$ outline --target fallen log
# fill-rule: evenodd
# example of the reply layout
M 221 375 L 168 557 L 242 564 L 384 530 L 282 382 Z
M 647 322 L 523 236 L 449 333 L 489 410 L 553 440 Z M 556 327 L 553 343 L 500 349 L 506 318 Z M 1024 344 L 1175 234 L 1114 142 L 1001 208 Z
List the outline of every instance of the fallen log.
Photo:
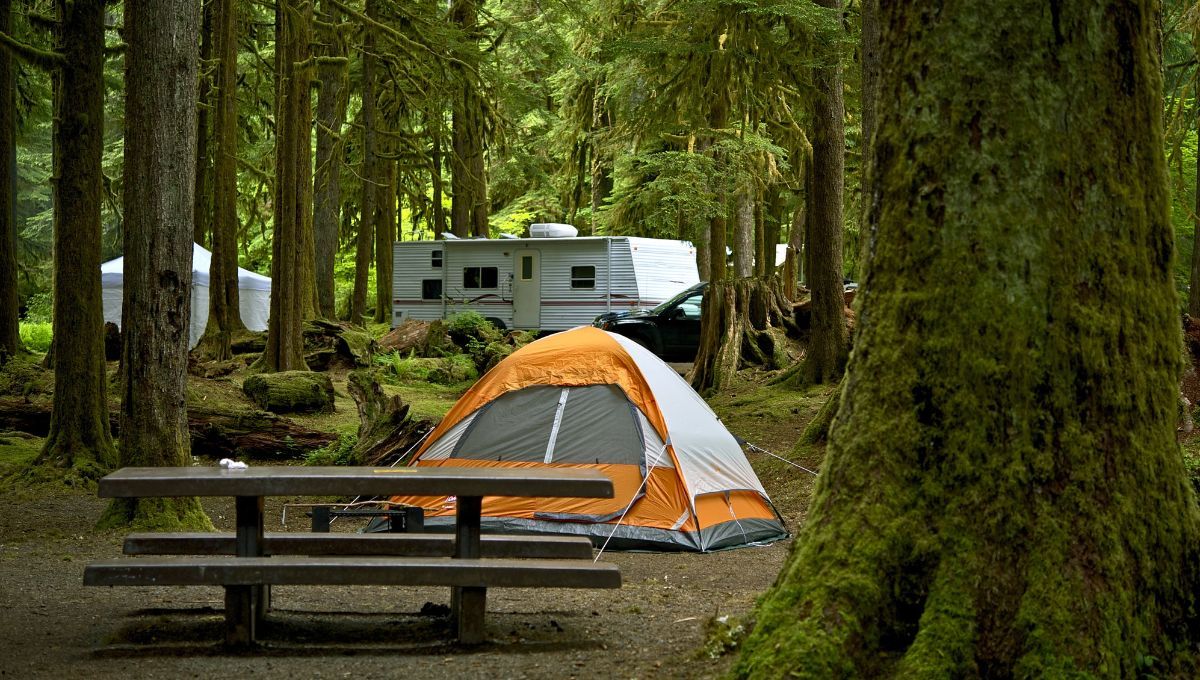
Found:
M 215 458 L 292 459 L 301 457 L 309 451 L 323 447 L 336 440 L 337 434 L 311 429 L 290 419 L 267 412 L 248 409 L 237 411 L 228 411 L 192 407 L 187 411 L 193 454 Z
M 333 411 L 334 391 L 330 377 L 325 374 L 308 371 L 285 371 L 277 373 L 268 373 L 253 375 L 246 378 L 243 384 L 243 393 L 260 408 L 276 413 Z
M 312 429 L 287 418 L 247 407 L 234 410 L 223 410 L 204 407 L 189 407 L 188 418 L 193 455 L 214 458 L 289 459 L 300 457 L 310 451 L 327 445 L 336 439 L 336 434 Z M 0 397 L 0 430 L 15 430 L 42 437 L 48 435 L 52 402 L 48 400 L 27 400 L 20 398 Z M 119 437 L 119 414 L 117 410 L 110 410 L 110 426 L 114 435 Z

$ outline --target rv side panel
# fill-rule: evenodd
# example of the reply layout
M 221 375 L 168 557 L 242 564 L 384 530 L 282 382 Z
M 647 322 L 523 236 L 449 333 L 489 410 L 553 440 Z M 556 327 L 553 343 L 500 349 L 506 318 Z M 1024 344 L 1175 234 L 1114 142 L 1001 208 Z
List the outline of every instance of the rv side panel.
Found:
M 440 290 L 443 273 L 439 265 L 443 262 L 435 253 L 444 255 L 443 248 L 444 241 L 410 241 L 395 243 L 393 249 L 393 294 L 392 327 L 396 326 L 408 319 L 430 321 L 442 318 L 442 306 Z
M 520 247 L 521 240 L 494 240 L 446 241 L 445 275 L 446 279 L 444 294 L 446 301 L 445 318 L 468 311 L 474 311 L 486 317 L 499 319 L 506 327 L 512 328 L 512 286 L 513 264 L 512 251 Z
M 629 242 L 639 295 L 652 306 L 666 300 L 686 288 L 699 282 L 695 256 L 695 248 L 688 242 L 630 237 Z

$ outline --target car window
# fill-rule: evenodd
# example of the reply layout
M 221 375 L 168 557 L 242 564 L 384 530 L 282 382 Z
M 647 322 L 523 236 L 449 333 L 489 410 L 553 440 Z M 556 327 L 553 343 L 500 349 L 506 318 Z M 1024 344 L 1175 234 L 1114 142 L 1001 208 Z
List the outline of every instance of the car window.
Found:
M 687 289 L 668 300 L 651 309 L 654 314 L 661 314 L 667 310 L 679 304 L 679 301 L 694 295 L 699 295 L 702 299 L 703 291 L 696 293 L 691 289 Z
M 701 318 L 701 309 L 703 298 L 703 293 L 692 295 L 681 303 L 679 307 L 683 312 L 683 318 L 691 320 L 697 320 Z

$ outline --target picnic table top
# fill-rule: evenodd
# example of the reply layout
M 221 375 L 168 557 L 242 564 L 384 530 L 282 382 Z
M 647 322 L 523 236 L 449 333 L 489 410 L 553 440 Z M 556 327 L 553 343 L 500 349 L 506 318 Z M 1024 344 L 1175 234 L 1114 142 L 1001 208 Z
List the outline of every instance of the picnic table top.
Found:
M 572 497 L 611 498 L 614 494 L 612 481 L 598 470 L 574 468 L 360 467 L 348 466 L 263 466 L 240 469 L 195 466 L 191 467 L 127 467 L 112 473 L 100 480 L 98 493 L 100 497 L 339 495 L 370 495 Z

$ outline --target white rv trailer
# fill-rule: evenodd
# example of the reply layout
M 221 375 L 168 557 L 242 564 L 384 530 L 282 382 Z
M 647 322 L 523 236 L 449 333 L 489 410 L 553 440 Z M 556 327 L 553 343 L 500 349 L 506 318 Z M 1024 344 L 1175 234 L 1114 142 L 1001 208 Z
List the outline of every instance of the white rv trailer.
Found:
M 460 312 L 475 311 L 508 329 L 562 330 L 589 323 L 601 313 L 655 306 L 699 281 L 694 248 L 689 242 L 632 237 L 565 237 L 551 238 L 458 239 L 394 242 L 392 326 L 396 326 L 407 320 L 442 320 Z M 538 229 L 534 234 L 562 232 Z

